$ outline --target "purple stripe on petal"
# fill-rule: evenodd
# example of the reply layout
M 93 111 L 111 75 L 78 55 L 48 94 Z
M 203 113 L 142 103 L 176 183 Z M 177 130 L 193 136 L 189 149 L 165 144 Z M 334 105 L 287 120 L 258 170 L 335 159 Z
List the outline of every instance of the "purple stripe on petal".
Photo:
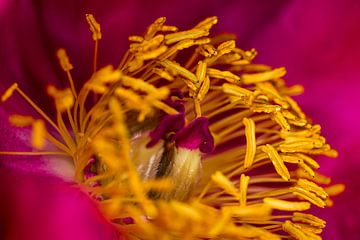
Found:
M 207 118 L 203 117 L 199 117 L 193 121 L 187 126 L 180 130 L 175 136 L 175 140 L 176 146 L 193 150 L 196 149 L 200 149 L 201 152 L 206 153 L 211 152 L 214 147 L 214 141 L 208 127 L 209 122 Z

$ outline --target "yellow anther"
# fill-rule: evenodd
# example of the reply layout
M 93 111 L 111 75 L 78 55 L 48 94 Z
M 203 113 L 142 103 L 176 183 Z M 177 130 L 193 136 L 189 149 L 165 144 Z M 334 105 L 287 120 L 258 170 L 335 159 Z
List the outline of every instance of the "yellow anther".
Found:
M 312 168 L 307 165 L 307 164 L 302 161 L 300 161 L 299 164 L 300 168 L 302 169 L 308 174 L 312 177 L 315 177 L 315 173 Z
M 280 154 L 280 155 L 284 162 L 296 164 L 300 163 L 302 160 L 298 157 L 294 155 Z
M 266 146 L 261 146 L 261 148 L 260 149 L 268 155 L 274 166 L 277 173 L 286 181 L 290 180 L 290 174 L 281 157 L 275 149 L 274 147 L 268 144 L 264 145 Z
M 140 59 L 145 60 L 154 59 L 161 55 L 162 54 L 168 50 L 167 46 L 162 46 L 158 48 L 148 52 L 144 52 L 144 53 L 138 55 L 137 57 Z
M 274 80 L 278 78 L 283 77 L 286 73 L 286 72 L 285 68 L 281 67 L 282 68 L 277 68 L 270 71 L 262 72 L 261 73 L 245 74 L 241 75 L 242 82 L 245 84 L 250 84 L 267 81 L 270 80 Z
M 197 94 L 197 99 L 200 101 L 202 101 L 205 97 L 209 90 L 210 86 L 210 80 L 208 76 L 206 76 L 202 82 Z
M 295 156 L 301 159 L 312 168 L 317 169 L 321 166 L 312 158 L 304 154 L 295 154 Z
M 4 102 L 9 98 L 11 97 L 14 91 L 18 88 L 18 84 L 17 83 L 13 83 L 3 94 L 1 97 L 1 101 Z
M 206 74 L 207 64 L 205 62 L 201 61 L 199 61 L 198 64 L 196 72 L 196 76 L 197 78 L 199 83 L 202 83 L 204 81 Z
M 100 24 L 97 22 L 92 14 L 86 14 L 86 19 L 89 25 L 90 29 L 90 30 L 92 33 L 92 37 L 94 41 L 100 40 L 102 37 Z
M 157 19 L 147 28 L 147 31 L 144 38 L 147 40 L 153 38 L 158 31 L 160 31 L 166 21 L 166 19 L 165 17 L 161 17 Z
M 65 50 L 65 49 L 62 48 L 57 51 L 57 56 L 60 62 L 60 64 L 63 70 L 67 72 L 68 71 L 69 71 L 74 68 L 73 67 L 69 60 L 69 59 Z
M 223 71 L 216 69 L 212 68 L 208 68 L 207 71 L 207 73 L 210 77 L 215 78 L 224 79 L 232 83 L 237 83 L 240 79 L 240 77 L 236 75 L 229 71 Z
M 9 122 L 13 125 L 18 127 L 22 127 L 31 126 L 35 120 L 34 119 L 34 118 L 30 116 L 25 116 L 16 114 L 9 116 Z
M 309 152 L 312 148 L 313 150 L 314 145 L 312 142 L 306 141 L 301 141 L 297 142 L 287 143 L 281 144 L 279 148 L 281 152 L 300 152 L 298 151 L 304 152 L 302 151 Z
M 281 110 L 281 107 L 277 105 L 263 104 L 254 104 L 251 106 L 251 110 L 254 112 L 258 112 L 271 113 L 273 113 Z
M 85 87 L 91 90 L 96 93 L 100 94 L 104 94 L 108 89 L 103 83 L 92 81 L 94 82 L 87 82 L 85 85 Z
M 167 32 L 173 32 L 178 31 L 178 28 L 175 26 L 163 25 L 160 30 L 160 31 Z
M 263 218 L 271 214 L 271 208 L 265 204 L 251 204 L 253 205 L 239 206 L 226 206 L 222 207 L 222 211 L 226 213 L 229 213 L 231 216 L 245 218 L 250 218 L 256 217 L 260 218 L 263 217 Z
M 286 88 L 288 89 L 282 90 L 282 93 L 284 93 L 290 96 L 296 96 L 302 94 L 304 91 L 304 87 L 301 85 L 293 85 L 293 86 Z
M 311 214 L 308 214 L 296 212 L 293 215 L 292 220 L 295 222 L 302 222 L 310 225 L 314 227 L 320 228 L 324 228 L 326 226 L 326 222 L 323 220 Z
M 153 68 L 152 71 L 156 74 L 165 79 L 169 81 L 173 81 L 174 80 L 173 76 L 166 71 L 163 70 L 158 68 Z
M 218 20 L 219 19 L 215 16 L 213 16 L 208 18 L 207 18 L 202 21 L 195 26 L 194 28 L 197 28 L 209 30 L 211 29 L 213 25 L 217 24 Z
M 140 36 L 129 36 L 128 39 L 129 41 L 138 42 L 143 42 L 144 40 L 144 38 Z
M 294 224 L 287 220 L 282 225 L 283 230 L 288 233 L 293 237 L 298 240 L 307 240 L 309 239 L 303 231 L 298 227 Z
M 134 52 L 138 52 L 141 54 L 144 52 L 151 51 L 160 48 L 160 46 L 162 43 L 164 39 L 164 35 L 160 34 L 148 40 L 145 40 L 139 44 L 140 43 L 135 43 L 130 45 L 130 51 Z M 166 46 L 161 46 L 164 47 Z
M 56 107 L 60 112 L 62 112 L 69 109 L 73 106 L 74 102 L 74 98 L 73 94 L 70 89 L 59 90 L 57 89 L 53 86 L 49 86 L 47 90 L 49 95 L 53 97 L 55 99 Z
M 299 187 L 295 186 L 297 187 L 292 187 L 291 190 L 292 190 L 294 195 L 299 196 L 299 197 L 304 199 L 319 207 L 324 208 L 326 205 L 323 199 L 320 198 L 315 194 L 309 191 L 308 190 L 301 187 Z
M 297 185 L 302 188 L 312 192 L 319 196 L 320 197 L 324 199 L 328 197 L 328 195 L 326 191 L 321 187 L 316 184 L 315 183 L 305 179 L 300 179 L 297 181 Z
M 340 194 L 344 191 L 345 191 L 345 185 L 343 184 L 336 184 L 334 185 L 333 185 L 324 189 L 326 193 L 330 196 L 336 196 Z
M 308 202 L 301 202 L 287 201 L 275 198 L 264 198 L 263 201 L 266 204 L 270 207 L 274 209 L 285 211 L 301 211 L 308 210 L 311 206 L 312 205 Z
M 114 70 L 113 66 L 109 65 L 107 66 L 106 66 L 97 71 L 92 78 L 92 82 L 93 81 L 99 82 L 107 84 L 108 83 L 113 83 L 118 81 L 122 77 L 122 73 L 120 70 L 116 69 Z
M 255 128 L 255 123 L 252 119 L 244 118 L 243 121 L 243 123 L 245 127 L 246 147 L 246 152 L 244 162 L 244 168 L 246 169 L 252 166 L 254 159 L 256 151 L 256 147 Z
M 198 52 L 202 55 L 206 57 L 211 57 L 217 54 L 217 50 L 216 49 L 213 45 L 209 44 L 204 44 L 206 45 L 203 45 L 198 48 Z
M 208 30 L 202 29 L 193 29 L 185 31 L 172 33 L 166 35 L 165 38 L 165 43 L 169 45 L 182 40 L 189 39 L 196 39 L 201 37 L 208 36 L 209 34 Z
M 43 148 L 45 144 L 45 140 L 46 130 L 44 122 L 41 120 L 35 120 L 32 125 L 32 146 L 37 149 L 41 149 Z
M 235 48 L 235 41 L 233 40 L 229 40 L 231 41 L 227 41 L 220 44 L 217 48 L 218 52 L 222 55 L 229 53 Z
M 286 95 L 285 99 L 290 105 L 293 111 L 294 110 L 300 118 L 304 119 L 306 117 L 305 115 L 299 106 L 291 97 L 287 96 Z
M 157 88 L 153 86 L 153 85 L 146 82 L 141 79 L 127 76 L 124 75 L 121 80 L 122 80 L 123 85 L 126 86 L 130 87 L 135 90 L 139 91 L 143 91 L 149 93 L 157 93 L 158 98 L 160 98 L 160 99 L 165 97 L 169 94 L 169 90 L 166 88 Z
M 230 100 L 237 103 L 247 105 L 251 105 L 254 98 L 253 92 L 244 88 L 242 88 L 233 84 L 230 84 L 226 83 L 222 85 L 223 92 L 224 92 L 230 95 Z
M 288 131 L 290 130 L 290 126 L 289 124 L 283 115 L 280 111 L 277 111 L 273 113 L 273 117 L 274 121 L 278 123 L 283 130 Z
M 282 110 L 281 112 L 284 117 L 289 120 L 295 120 L 297 118 L 294 114 L 287 110 Z
M 184 77 L 190 80 L 194 83 L 198 82 L 196 77 L 195 74 L 194 74 L 185 68 L 179 65 L 179 64 L 169 60 L 165 60 L 160 62 L 161 66 L 162 65 L 166 68 L 172 71 L 174 71 Z

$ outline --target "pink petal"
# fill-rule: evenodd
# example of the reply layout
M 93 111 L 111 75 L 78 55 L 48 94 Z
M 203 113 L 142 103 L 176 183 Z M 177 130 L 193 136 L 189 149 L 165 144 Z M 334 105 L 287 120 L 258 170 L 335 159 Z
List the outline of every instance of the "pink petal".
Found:
M 12 239 L 61 240 L 83 240 L 116 239 L 116 234 L 115 229 L 110 223 L 106 221 L 97 208 L 95 203 L 85 194 L 75 186 L 70 185 L 53 178 L 44 176 L 25 174 L 18 171 L 10 171 L 7 169 L 0 169 L 0 179 L 1 183 L 0 192 L 1 196 L 0 201 L 0 221 L 1 225 L 0 238 L 12 240 Z

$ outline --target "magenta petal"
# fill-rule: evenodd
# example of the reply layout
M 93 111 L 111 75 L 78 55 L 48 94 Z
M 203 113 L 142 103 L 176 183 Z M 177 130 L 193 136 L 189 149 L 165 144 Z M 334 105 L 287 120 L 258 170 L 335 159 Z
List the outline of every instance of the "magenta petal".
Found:
M 48 240 L 98 240 L 102 239 L 107 240 L 116 239 L 117 237 L 115 229 L 101 214 L 93 201 L 76 187 L 65 183 L 57 179 L 43 176 L 27 174 L 17 171 L 12 171 L 8 169 L 0 169 L 0 227 L 0 239 L 10 240 L 21 239 Z
M 175 136 L 175 140 L 176 146 L 193 150 L 199 148 L 201 152 L 206 153 L 211 152 L 214 147 L 214 141 L 208 127 L 209 122 L 207 118 L 203 117 L 199 117 L 194 120 L 188 125 L 184 128 L 179 131 Z

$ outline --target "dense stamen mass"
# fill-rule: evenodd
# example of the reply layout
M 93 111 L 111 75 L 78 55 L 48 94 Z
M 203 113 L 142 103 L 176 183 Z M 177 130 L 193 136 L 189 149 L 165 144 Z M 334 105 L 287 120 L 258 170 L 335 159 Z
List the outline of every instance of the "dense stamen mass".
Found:
M 165 25 L 165 18 L 160 18 L 148 27 L 144 36 L 130 36 L 131 46 L 116 69 L 109 65 L 97 70 L 98 43 L 101 38 L 100 26 L 92 15 L 86 15 L 95 45 L 93 75 L 77 92 L 71 73 L 73 67 L 64 49 L 60 49 L 57 55 L 69 81 L 69 89 L 59 90 L 52 86 L 48 87 L 48 94 L 55 99 L 56 116 L 49 116 L 26 95 L 17 84 L 12 85 L 2 96 L 2 101 L 6 101 L 15 91 L 39 113 L 39 119 L 30 116 L 12 115 L 9 122 L 18 127 L 31 126 L 34 152 L 1 152 L 1 154 L 48 155 L 56 154 L 71 156 L 75 170 L 75 181 L 86 187 L 91 196 L 98 200 L 98 204 L 108 219 L 114 223 L 122 234 L 132 239 L 190 239 L 203 238 L 240 239 L 320 239 L 319 235 L 325 226 L 324 221 L 308 213 L 300 213 L 314 205 L 322 208 L 333 204 L 329 197 L 340 193 L 343 189 L 343 184 L 322 188 L 330 183 L 330 179 L 316 172 L 320 165 L 312 158 L 317 155 L 334 157 L 338 154 L 328 145 L 320 134 L 320 126 L 311 123 L 291 96 L 302 93 L 302 86 L 287 87 L 282 77 L 286 74 L 285 68 L 277 68 L 251 63 L 256 54 L 255 50 L 246 51 L 237 47 L 233 35 L 225 34 L 209 37 L 210 28 L 218 22 L 216 17 L 207 18 L 190 30 L 180 31 L 174 26 Z

